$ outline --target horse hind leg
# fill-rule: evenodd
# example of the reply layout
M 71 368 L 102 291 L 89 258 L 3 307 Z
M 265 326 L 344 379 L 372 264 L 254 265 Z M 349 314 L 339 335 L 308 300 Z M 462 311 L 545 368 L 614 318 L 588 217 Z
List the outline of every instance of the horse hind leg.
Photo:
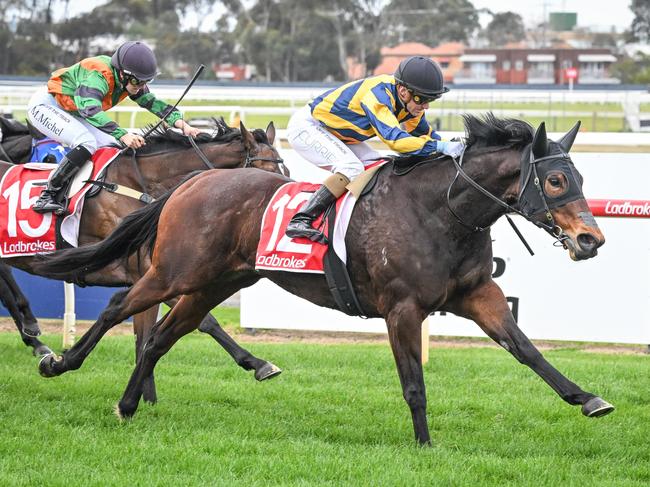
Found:
M 146 343 L 123 395 L 116 408 L 116 413 L 120 419 L 130 418 L 134 415 L 138 407 L 139 400 L 143 393 L 144 381 L 152 374 L 159 359 L 183 336 L 196 329 L 204 316 L 215 306 L 225 299 L 213 285 L 188 295 L 183 295 L 172 309 L 153 329 Z
M 133 318 L 133 323 L 135 338 L 135 363 L 137 364 L 145 343 L 153 327 L 157 320 L 159 304 L 141 313 L 136 314 Z M 143 397 L 144 401 L 154 405 L 157 401 L 157 396 L 154 376 L 153 372 L 149 377 L 144 380 L 143 391 Z
M 463 297 L 461 315 L 475 321 L 487 335 L 509 352 L 521 363 L 528 366 L 544 380 L 563 400 L 572 405 L 582 405 L 581 411 L 585 416 L 594 417 L 606 415 L 614 410 L 613 406 L 594 394 L 586 392 L 563 375 L 548 362 L 521 330 L 516 323 L 501 289 L 491 280 Z
M 49 355 L 43 358 L 39 364 L 40 373 L 45 377 L 51 377 L 59 375 L 67 371 L 78 369 L 107 331 L 127 318 L 143 311 L 179 293 L 169 289 L 151 267 L 143 278 L 139 280 L 128 290 L 117 292 L 111 299 L 109 304 L 89 330 L 68 350 L 60 357 Z
M 405 301 L 395 306 L 386 317 L 390 344 L 396 363 L 404 398 L 410 408 L 416 441 L 421 445 L 430 445 L 430 437 L 426 415 L 426 394 L 421 359 L 421 324 L 425 317 L 425 313 L 416 304 L 409 301 Z
M 234 359 L 237 364 L 245 370 L 255 370 L 255 378 L 259 381 L 267 380 L 278 376 L 283 370 L 267 360 L 258 358 L 242 347 L 223 329 L 215 318 L 209 312 L 203 319 L 199 325 L 198 330 L 209 335 L 221 345 L 228 354 Z

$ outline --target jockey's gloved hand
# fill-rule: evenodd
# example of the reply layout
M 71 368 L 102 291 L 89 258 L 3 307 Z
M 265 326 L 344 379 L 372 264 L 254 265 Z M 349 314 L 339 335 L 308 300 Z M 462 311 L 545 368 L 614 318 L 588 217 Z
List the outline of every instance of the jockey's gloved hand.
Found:
M 455 158 L 459 157 L 463 152 L 465 148 L 465 144 L 461 142 L 449 141 L 437 141 L 437 151 Z

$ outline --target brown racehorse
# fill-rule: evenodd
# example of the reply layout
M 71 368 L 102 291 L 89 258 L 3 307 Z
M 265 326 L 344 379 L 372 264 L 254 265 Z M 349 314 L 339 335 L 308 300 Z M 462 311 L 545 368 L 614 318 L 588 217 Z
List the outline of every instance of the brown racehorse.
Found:
M 516 120 L 500 120 L 488 114 L 484 119 L 466 116 L 467 147 L 462 168 L 447 156 L 408 167 L 387 165 L 380 171 L 374 189 L 359 200 L 353 212 L 346 239 L 348 267 L 353 285 L 366 316 L 385 318 L 404 397 L 410 408 L 417 442 L 430 443 L 426 414 L 426 398 L 421 362 L 421 322 L 436 309 L 474 320 L 490 337 L 537 374 L 570 405 L 581 405 L 585 416 L 600 416 L 614 410 L 609 403 L 577 386 L 549 364 L 519 328 L 500 288 L 492 279 L 492 246 L 489 227 L 506 212 L 516 211 L 551 233 L 576 261 L 593 257 L 604 241 L 582 193 L 582 180 L 568 154 L 578 129 L 578 124 L 558 142 L 547 140 L 543 123 L 535 133 L 527 123 Z M 208 171 L 180 186 L 173 194 L 126 218 L 104 242 L 84 248 L 67 250 L 45 257 L 44 271 L 65 274 L 74 266 L 78 275 L 98 269 L 139 249 L 151 249 L 152 263 L 143 278 L 128 290 L 117 293 L 86 335 L 61 357 L 47 356 L 39 364 L 42 375 L 53 376 L 78 367 L 106 331 L 127 317 L 175 296 L 183 295 L 175 308 L 154 327 L 116 410 L 121 417 L 134 416 L 145 384 L 157 362 L 179 338 L 196 328 L 206 312 L 235 291 L 266 277 L 285 289 L 316 304 L 332 308 L 336 306 L 323 275 L 255 271 L 255 258 L 264 207 L 286 178 L 272 173 L 235 171 Z
M 28 161 L 32 150 L 32 138 L 28 127 L 14 119 L 8 119 L 0 116 L 0 131 L 2 135 L 0 138 L 0 160 L 4 160 L 14 163 L 23 163 Z
M 163 132 L 151 138 L 144 150 L 139 150 L 136 159 L 126 153 L 107 168 L 106 181 L 137 189 L 157 198 L 192 172 L 206 167 L 200 156 L 185 139 L 172 132 Z M 234 168 L 248 166 L 273 172 L 286 173 L 283 162 L 273 145 L 275 130 L 271 122 L 266 131 L 258 130 L 249 132 L 242 124 L 238 130 L 227 127 L 223 121 L 218 121 L 216 133 L 212 134 L 202 134 L 197 138 L 200 151 L 213 167 Z M 79 246 L 101 241 L 129 213 L 144 206 L 139 200 L 101 190 L 98 195 L 86 200 L 79 230 Z M 257 380 L 263 380 L 278 374 L 280 370 L 275 365 L 254 356 L 239 346 L 222 329 L 213 317 L 207 315 L 200 329 L 214 337 L 245 370 L 255 370 Z M 132 284 L 141 276 L 143 267 L 135 259 L 125 265 L 114 266 L 86 276 L 78 282 L 84 285 L 115 286 L 127 286 Z M 144 336 L 156 321 L 157 311 L 156 307 L 134 316 L 134 329 L 136 336 L 136 355 L 140 349 Z M 34 257 L 14 257 L 1 261 L 31 273 L 49 276 L 34 270 Z M 24 339 L 37 350 L 44 345 L 36 338 L 23 335 Z M 155 402 L 155 389 L 152 381 L 146 395 L 148 401 Z M 11 165 L 0 161 L 0 178 Z M 246 168 L 246 172 L 258 172 Z

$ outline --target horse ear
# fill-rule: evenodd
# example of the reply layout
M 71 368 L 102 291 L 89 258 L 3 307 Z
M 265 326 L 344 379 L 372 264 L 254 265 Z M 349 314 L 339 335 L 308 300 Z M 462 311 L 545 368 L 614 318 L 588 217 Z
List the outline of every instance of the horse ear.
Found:
M 558 142 L 560 146 L 561 146 L 565 153 L 569 152 L 574 142 L 581 125 L 581 121 L 579 120 Z
M 244 124 L 240 120 L 240 130 L 245 147 L 248 151 L 257 146 L 257 142 L 255 140 L 253 135 L 245 128 Z
M 276 134 L 275 128 L 273 122 L 271 121 L 268 125 L 266 129 L 266 134 L 270 144 L 273 145 L 274 143 L 275 138 Z
M 535 132 L 534 138 L 532 144 L 532 150 L 533 154 L 536 158 L 543 157 L 547 154 L 548 141 L 547 140 L 547 135 L 545 127 L 545 122 L 542 122 Z

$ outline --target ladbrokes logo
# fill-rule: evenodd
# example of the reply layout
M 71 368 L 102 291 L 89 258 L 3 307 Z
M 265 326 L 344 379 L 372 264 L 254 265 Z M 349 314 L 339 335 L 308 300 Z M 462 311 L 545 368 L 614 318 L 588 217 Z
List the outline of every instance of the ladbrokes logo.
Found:
M 273 254 L 268 256 L 259 256 L 256 262 L 256 266 L 263 266 L 276 268 L 281 269 L 302 269 L 306 267 L 306 259 L 298 259 L 294 256 L 283 258 L 276 256 L 278 255 Z
M 605 214 L 610 215 L 626 215 L 628 216 L 632 215 L 637 216 L 650 216 L 650 203 L 636 204 L 632 204 L 629 200 L 619 204 L 612 203 L 611 201 L 608 201 L 605 207 Z
M 51 252 L 56 250 L 54 242 L 50 242 L 37 240 L 33 242 L 19 242 L 11 243 L 3 242 L 3 254 L 8 255 L 22 253 L 28 253 Z

